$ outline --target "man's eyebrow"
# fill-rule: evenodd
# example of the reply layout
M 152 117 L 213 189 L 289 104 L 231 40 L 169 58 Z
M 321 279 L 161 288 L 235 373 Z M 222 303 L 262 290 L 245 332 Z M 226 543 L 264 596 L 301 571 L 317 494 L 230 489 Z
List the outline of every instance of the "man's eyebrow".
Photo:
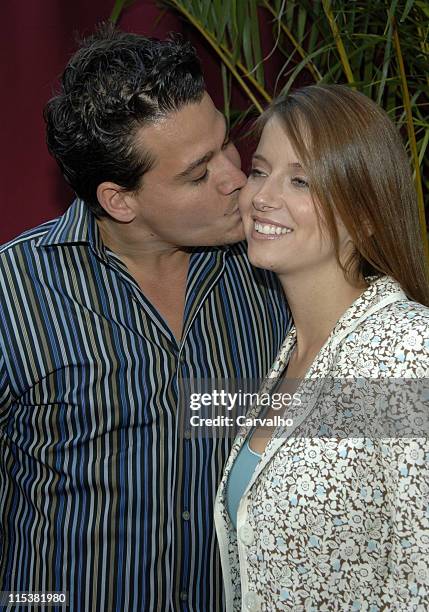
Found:
M 213 152 L 211 151 L 205 155 L 189 164 L 185 170 L 176 175 L 175 179 L 180 179 L 187 178 L 197 168 L 201 165 L 208 163 L 213 156 Z
M 202 157 L 194 161 L 186 167 L 187 168 L 175 176 L 175 179 L 181 179 L 188 178 L 191 173 L 201 165 L 208 163 L 213 156 L 215 152 L 211 151 Z M 225 132 L 224 143 L 228 141 L 229 133 L 229 127 L 226 119 L 224 115 L 222 115 L 225 123 Z

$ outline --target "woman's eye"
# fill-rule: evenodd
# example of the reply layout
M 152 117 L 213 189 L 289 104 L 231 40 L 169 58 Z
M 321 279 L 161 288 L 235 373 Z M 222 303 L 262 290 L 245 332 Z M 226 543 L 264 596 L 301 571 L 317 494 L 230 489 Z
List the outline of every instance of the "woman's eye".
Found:
M 206 170 L 204 174 L 196 179 L 193 179 L 192 182 L 194 184 L 199 184 L 207 180 L 208 176 L 208 170 Z
M 264 173 L 260 170 L 256 168 L 251 168 L 250 173 L 249 171 L 249 176 L 252 177 L 259 177 L 264 175 Z
M 307 180 L 302 177 L 294 177 L 291 179 L 291 183 L 295 186 L 299 188 L 308 188 L 309 186 L 309 184 Z

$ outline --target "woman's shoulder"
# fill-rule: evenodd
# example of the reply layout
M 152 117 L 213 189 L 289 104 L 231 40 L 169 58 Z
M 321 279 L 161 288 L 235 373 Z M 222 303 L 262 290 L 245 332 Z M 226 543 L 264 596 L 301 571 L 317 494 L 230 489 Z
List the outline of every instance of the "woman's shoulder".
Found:
M 429 338 L 429 307 L 408 299 L 404 299 L 386 305 L 380 310 L 370 315 L 367 319 L 363 321 L 362 328 L 378 326 L 381 333 L 397 338 L 402 334 L 409 332 L 420 334 L 422 337 Z
M 405 299 L 393 302 L 385 307 L 386 313 L 398 318 L 398 319 L 411 320 L 416 317 L 421 317 L 422 319 L 429 320 L 429 307 L 415 301 L 408 299 Z M 381 312 L 383 313 L 384 308 Z
M 358 324 L 342 343 L 339 358 L 339 362 L 344 364 L 354 362 L 354 369 L 358 368 L 360 376 L 429 377 L 429 308 L 411 300 L 404 299 L 386 305 L 381 309 L 372 313 Z

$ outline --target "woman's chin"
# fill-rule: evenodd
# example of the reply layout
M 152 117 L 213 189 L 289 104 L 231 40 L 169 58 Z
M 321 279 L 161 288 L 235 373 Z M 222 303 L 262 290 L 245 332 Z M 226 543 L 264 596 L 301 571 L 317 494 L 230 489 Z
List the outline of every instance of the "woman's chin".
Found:
M 269 270 L 273 272 L 277 272 L 278 267 L 271 257 L 265 257 L 260 253 L 252 253 L 251 249 L 249 249 L 248 254 L 249 260 L 251 264 L 255 267 Z

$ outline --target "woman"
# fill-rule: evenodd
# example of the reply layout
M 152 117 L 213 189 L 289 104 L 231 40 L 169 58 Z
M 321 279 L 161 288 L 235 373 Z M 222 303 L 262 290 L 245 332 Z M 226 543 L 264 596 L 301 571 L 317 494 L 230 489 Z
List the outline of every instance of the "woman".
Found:
M 406 384 L 429 376 L 429 293 L 409 163 L 400 139 L 387 115 L 366 97 L 343 86 L 310 86 L 274 103 L 262 117 L 262 134 L 240 202 L 251 263 L 277 272 L 290 305 L 294 324 L 261 390 L 266 392 L 282 377 L 285 390 L 296 390 L 296 379 L 300 380 L 301 405 L 289 405 L 283 414 L 290 422 L 273 432 L 249 425 L 236 437 L 217 496 L 215 514 L 227 600 L 227 610 L 421 610 L 429 608 L 429 495 L 428 443 L 421 424 L 417 394 Z M 394 378 L 399 386 L 391 394 L 386 384 Z M 396 429 L 393 437 L 385 422 L 393 419 Z M 350 380 L 356 383 L 352 393 L 346 388 Z M 359 381 L 370 381 L 362 393 Z M 374 389 L 384 383 L 381 394 Z

